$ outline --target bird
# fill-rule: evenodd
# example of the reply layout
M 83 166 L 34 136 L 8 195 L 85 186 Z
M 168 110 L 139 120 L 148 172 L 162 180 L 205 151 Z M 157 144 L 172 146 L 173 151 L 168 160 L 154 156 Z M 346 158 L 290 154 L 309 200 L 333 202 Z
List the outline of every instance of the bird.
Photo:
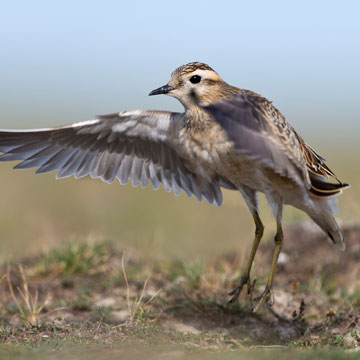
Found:
M 277 262 L 283 243 L 282 214 L 284 205 L 289 204 L 307 213 L 311 218 L 341 250 L 345 249 L 344 239 L 334 216 L 337 210 L 336 196 L 350 185 L 340 181 L 327 165 L 325 159 L 308 145 L 270 101 L 255 92 L 229 85 L 207 64 L 200 62 L 192 62 L 174 69 L 168 83 L 150 92 L 150 96 L 164 94 L 176 99 L 184 106 L 184 113 L 162 111 L 134 110 L 105 115 L 61 127 L 30 130 L 0 130 L 0 161 L 20 160 L 15 169 L 37 168 L 36 174 L 57 171 L 56 178 L 72 177 L 81 178 L 89 175 L 111 184 L 117 178 L 122 185 L 130 180 L 134 186 L 146 187 L 150 182 L 155 190 L 162 184 L 167 192 L 173 191 L 176 196 L 183 191 L 190 197 L 194 195 L 200 201 L 204 198 L 211 204 L 222 205 L 222 188 L 240 192 L 253 218 L 255 226 L 255 236 L 248 260 L 236 287 L 228 293 L 231 303 L 235 302 L 245 286 L 249 294 L 252 290 L 250 275 L 256 252 L 264 233 L 264 226 L 259 215 L 257 193 L 264 193 L 277 225 L 272 265 L 264 291 L 255 300 L 252 310 L 256 311 L 264 304 L 272 305 L 274 301 L 273 284 Z

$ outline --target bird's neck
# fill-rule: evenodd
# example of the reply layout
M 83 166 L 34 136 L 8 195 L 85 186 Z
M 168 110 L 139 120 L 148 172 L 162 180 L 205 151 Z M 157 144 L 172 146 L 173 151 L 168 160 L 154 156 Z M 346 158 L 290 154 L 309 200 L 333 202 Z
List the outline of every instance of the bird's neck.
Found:
M 206 111 L 199 107 L 195 105 L 192 105 L 186 109 L 186 127 L 188 131 L 193 132 L 203 131 L 213 126 L 214 122 L 212 118 Z
M 186 127 L 190 130 L 195 132 L 198 131 L 203 131 L 208 129 L 214 126 L 214 121 L 210 114 L 203 109 L 197 105 L 192 100 L 187 103 L 185 107 L 186 111 Z M 207 105 L 214 104 L 223 99 L 238 93 L 242 92 L 244 90 L 231 86 L 224 82 L 220 88 L 220 86 L 212 91 L 210 91 L 202 96 L 198 96 L 198 102 L 202 105 Z

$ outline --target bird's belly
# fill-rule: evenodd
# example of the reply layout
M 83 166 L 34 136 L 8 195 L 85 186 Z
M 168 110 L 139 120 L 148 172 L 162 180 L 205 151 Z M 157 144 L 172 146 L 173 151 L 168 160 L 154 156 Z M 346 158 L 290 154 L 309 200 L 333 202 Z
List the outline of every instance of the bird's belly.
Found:
M 190 171 L 212 182 L 220 176 L 234 184 L 236 187 L 247 186 L 258 191 L 264 192 L 267 186 L 265 177 L 260 166 L 250 159 L 235 149 L 233 142 L 229 140 L 221 127 L 214 125 L 205 131 L 196 133 L 189 133 L 184 127 L 179 131 L 174 133 L 173 142 L 173 146 L 177 152 L 185 161 L 186 165 Z
M 262 171 L 262 168 L 255 164 L 254 161 L 249 159 L 244 156 L 237 154 L 236 157 L 232 156 L 227 157 L 222 159 L 221 163 L 219 165 L 217 173 L 227 179 L 231 182 L 237 187 L 246 186 L 253 189 L 257 191 L 264 192 L 268 185 L 268 181 L 265 177 Z
M 198 175 L 205 178 L 210 181 L 219 176 L 223 177 L 238 187 L 245 185 L 259 191 L 264 191 L 264 176 L 260 169 L 255 166 L 254 162 L 238 153 L 233 147 L 232 143 L 228 141 L 217 141 L 210 142 L 208 137 L 207 141 L 202 143 L 189 140 L 184 143 L 182 147 L 182 155 L 186 162 L 187 167 L 193 172 Z

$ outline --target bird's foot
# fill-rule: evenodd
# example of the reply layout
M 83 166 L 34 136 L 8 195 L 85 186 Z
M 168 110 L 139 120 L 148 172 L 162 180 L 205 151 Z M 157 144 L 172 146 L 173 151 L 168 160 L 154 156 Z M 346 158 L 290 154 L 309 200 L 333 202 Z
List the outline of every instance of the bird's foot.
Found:
M 258 311 L 258 310 L 263 304 L 268 303 L 269 306 L 271 307 L 274 303 L 274 296 L 272 288 L 272 286 L 268 287 L 270 286 L 266 285 L 264 292 L 258 297 L 253 300 L 258 303 L 254 306 L 253 307 L 251 311 L 254 313 Z
M 247 291 L 250 296 L 252 291 L 253 286 L 251 285 L 250 278 L 249 276 L 242 276 L 240 280 L 240 284 L 228 293 L 229 296 L 231 296 L 231 298 L 229 301 L 229 303 L 235 303 L 238 298 L 245 284 L 247 287 Z M 255 282 L 255 280 L 253 284 L 254 286 Z

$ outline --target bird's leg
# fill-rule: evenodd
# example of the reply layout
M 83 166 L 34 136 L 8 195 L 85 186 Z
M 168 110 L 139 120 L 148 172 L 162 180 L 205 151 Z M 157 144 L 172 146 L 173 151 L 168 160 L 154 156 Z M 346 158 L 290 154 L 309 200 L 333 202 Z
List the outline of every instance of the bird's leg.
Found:
M 238 298 L 245 284 L 247 286 L 248 294 L 252 293 L 251 292 L 250 272 L 251 270 L 255 255 L 264 232 L 264 227 L 259 216 L 257 211 L 253 211 L 253 216 L 256 228 L 255 233 L 255 237 L 250 254 L 247 264 L 240 279 L 240 284 L 231 291 L 229 293 L 230 296 L 232 296 L 228 303 L 234 303 Z
M 252 312 L 256 312 L 264 303 L 269 302 L 269 305 L 272 306 L 274 302 L 274 297 L 272 287 L 277 264 L 279 255 L 281 251 L 283 240 L 283 232 L 281 222 L 277 220 L 277 232 L 274 239 L 275 241 L 275 248 L 272 263 L 271 270 L 267 282 L 264 292 L 257 298 L 254 300 L 258 303 L 253 307 Z

